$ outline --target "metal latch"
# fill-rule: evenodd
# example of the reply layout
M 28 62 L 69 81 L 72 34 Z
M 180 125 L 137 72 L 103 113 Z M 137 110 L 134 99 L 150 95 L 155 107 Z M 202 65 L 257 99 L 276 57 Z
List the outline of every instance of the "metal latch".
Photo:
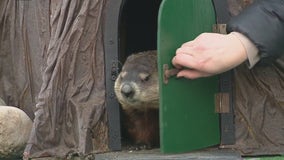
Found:
M 164 64 L 163 67 L 163 80 L 164 84 L 167 84 L 168 83 L 168 79 L 171 77 L 176 75 L 180 70 L 176 68 L 169 69 L 168 64 Z
M 226 34 L 227 34 L 226 28 L 226 24 L 214 24 L 213 27 L 213 32 L 217 33 Z
M 218 113 L 229 113 L 230 111 L 229 105 L 230 105 L 229 93 L 218 93 L 216 94 L 215 95 L 215 112 Z

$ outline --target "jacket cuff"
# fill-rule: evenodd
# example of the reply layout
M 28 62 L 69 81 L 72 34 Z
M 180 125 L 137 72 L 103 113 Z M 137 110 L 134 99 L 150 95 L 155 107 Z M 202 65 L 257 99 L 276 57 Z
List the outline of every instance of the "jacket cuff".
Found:
M 283 42 L 284 36 L 284 14 L 283 10 L 284 6 L 284 0 L 260 0 L 256 1 L 241 12 L 239 15 L 232 17 L 227 26 L 227 33 L 233 32 L 233 31 L 241 33 L 251 40 L 259 50 L 259 54 L 261 58 L 266 58 L 273 59 L 277 58 L 283 54 L 284 48 Z
M 260 59 L 260 57 L 258 53 L 259 51 L 255 45 L 245 36 L 242 34 L 238 32 L 233 32 L 229 33 L 232 34 L 238 38 L 244 47 L 248 58 L 248 62 L 247 63 L 249 69 L 253 68 L 253 67 Z

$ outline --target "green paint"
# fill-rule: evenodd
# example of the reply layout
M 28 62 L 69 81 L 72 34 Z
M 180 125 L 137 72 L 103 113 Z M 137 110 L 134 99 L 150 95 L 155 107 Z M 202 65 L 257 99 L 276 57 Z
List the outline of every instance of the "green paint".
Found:
M 158 59 L 160 82 L 160 90 L 161 96 L 160 100 L 161 150 L 164 153 L 179 153 L 202 148 L 213 145 L 218 144 L 220 140 L 219 125 L 219 117 L 214 111 L 214 94 L 217 93 L 218 87 L 217 77 L 205 78 L 194 80 L 189 80 L 182 78 L 178 79 L 174 77 L 170 79 L 167 85 L 163 84 L 163 64 L 167 64 L 172 68 L 171 60 L 174 55 L 176 50 L 183 43 L 193 39 L 202 32 L 212 32 L 212 26 L 215 22 L 215 15 L 212 3 L 210 0 L 164 0 L 161 5 L 159 13 L 158 36 Z

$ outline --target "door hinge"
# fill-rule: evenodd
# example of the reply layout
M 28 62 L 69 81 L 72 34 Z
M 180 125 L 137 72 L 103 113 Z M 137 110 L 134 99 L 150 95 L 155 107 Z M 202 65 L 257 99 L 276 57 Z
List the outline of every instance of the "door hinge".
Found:
M 213 32 L 217 33 L 226 34 L 227 34 L 226 28 L 226 24 L 214 24 L 213 27 Z
M 215 112 L 218 113 L 228 113 L 230 112 L 230 108 L 229 106 L 230 104 L 229 93 L 219 93 L 215 94 Z

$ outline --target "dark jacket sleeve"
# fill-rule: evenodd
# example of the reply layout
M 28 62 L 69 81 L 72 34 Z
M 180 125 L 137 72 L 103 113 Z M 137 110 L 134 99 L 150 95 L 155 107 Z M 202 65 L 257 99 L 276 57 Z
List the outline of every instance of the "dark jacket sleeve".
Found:
M 227 31 L 228 33 L 234 31 L 240 32 L 249 38 L 256 46 L 259 50 L 259 53 L 262 58 L 265 57 L 276 58 L 283 54 L 284 56 L 284 0 L 260 0 L 255 2 L 247 8 L 237 16 L 233 17 L 228 24 Z

